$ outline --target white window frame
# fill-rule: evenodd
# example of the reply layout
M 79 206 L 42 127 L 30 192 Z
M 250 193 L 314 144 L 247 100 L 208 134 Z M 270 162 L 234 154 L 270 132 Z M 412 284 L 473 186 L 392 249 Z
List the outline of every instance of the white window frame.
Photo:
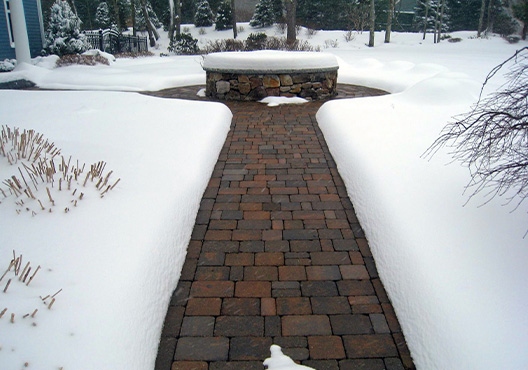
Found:
M 12 22 L 11 11 L 9 1 L 11 0 L 4 0 L 4 6 L 6 18 L 8 35 L 10 43 L 10 45 L 13 49 L 15 47 L 15 43 L 13 34 L 12 29 Z

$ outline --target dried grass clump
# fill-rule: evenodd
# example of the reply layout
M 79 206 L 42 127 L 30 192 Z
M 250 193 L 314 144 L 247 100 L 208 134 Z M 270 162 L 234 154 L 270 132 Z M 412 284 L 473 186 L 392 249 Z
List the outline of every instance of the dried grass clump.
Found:
M 60 208 L 64 207 L 64 212 L 68 213 L 71 207 L 75 207 L 83 200 L 87 186 L 94 188 L 101 198 L 118 184 L 120 179 L 111 183 L 110 178 L 114 171 L 105 172 L 106 162 L 100 161 L 91 165 L 89 170 L 85 164 L 78 161 L 72 161 L 72 157 L 65 158 L 55 144 L 33 130 L 22 130 L 2 125 L 0 132 L 0 156 L 6 158 L 9 165 L 16 166 L 15 174 L 1 182 L 6 188 L 0 187 L 0 204 L 6 200 L 13 198 L 17 214 L 28 212 L 33 216 L 39 213 L 46 212 L 51 213 L 56 205 L 56 198 L 67 204 L 61 204 Z
M 149 51 L 143 51 L 139 52 L 126 52 L 120 53 L 113 55 L 117 58 L 132 58 L 147 57 L 154 56 L 155 54 Z
M 65 55 L 60 58 L 57 62 L 57 66 L 59 67 L 73 65 L 83 65 L 94 66 L 98 64 L 102 64 L 109 65 L 109 61 L 105 58 L 100 55 L 85 55 L 76 54 L 72 55 Z
M 39 265 L 32 271 L 31 262 L 28 261 L 22 270 L 23 260 L 23 255 L 21 254 L 17 257 L 15 252 L 13 249 L 13 257 L 4 273 L 0 278 L 0 283 L 5 278 L 7 279 L 2 294 L 8 294 L 8 290 L 11 286 L 11 292 L 17 286 L 24 286 L 28 287 L 42 267 Z M 56 296 L 63 290 L 60 289 L 53 294 L 49 294 L 44 297 L 40 296 L 40 300 L 50 311 L 56 300 Z M 36 308 L 24 314 L 13 312 L 10 313 L 10 322 L 14 324 L 17 317 L 22 317 L 23 320 L 30 316 L 33 320 L 39 310 Z M 9 311 L 8 307 L 4 307 L 0 312 L 0 320 Z M 35 321 L 32 326 L 36 326 Z

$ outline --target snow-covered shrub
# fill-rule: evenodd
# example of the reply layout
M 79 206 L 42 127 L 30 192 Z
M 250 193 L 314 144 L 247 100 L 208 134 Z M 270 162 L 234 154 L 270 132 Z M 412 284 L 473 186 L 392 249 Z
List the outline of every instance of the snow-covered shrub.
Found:
M 13 70 L 16 66 L 16 59 L 5 59 L 4 61 L 0 61 L 0 72 L 8 72 Z
M 205 35 L 207 33 L 205 29 L 206 28 L 200 28 L 198 33 L 200 34 L 198 35 Z
M 50 16 L 45 41 L 45 46 L 43 50 L 44 54 L 52 54 L 61 55 L 82 53 L 89 48 L 86 38 L 80 31 L 81 21 L 73 12 L 67 2 L 62 0 L 57 0 L 50 9 Z
M 218 30 L 232 29 L 232 15 L 231 2 L 225 0 L 225 1 L 221 2 L 218 9 L 216 19 L 215 25 L 215 29 Z
M 502 36 L 502 37 L 506 37 L 513 34 L 517 31 L 518 27 L 518 23 L 509 15 L 505 11 L 501 11 L 494 15 L 493 28 L 493 32 L 498 34 Z
M 91 49 L 84 52 L 83 55 L 96 56 L 100 56 L 108 60 L 108 64 L 116 61 L 116 57 L 113 55 L 109 53 L 102 51 L 98 49 Z
M 188 55 L 197 54 L 199 51 L 198 45 L 198 40 L 193 38 L 191 34 L 187 33 L 181 33 L 179 37 L 174 37 L 170 42 L 168 49 L 168 51 L 173 52 L 179 55 Z
M 249 25 L 252 27 L 267 27 L 273 25 L 275 21 L 275 14 L 274 5 L 272 0 L 259 0 L 256 6 L 254 15 L 250 21 Z
M 246 44 L 246 50 L 260 50 L 265 49 L 266 42 L 268 37 L 266 34 L 261 32 L 262 33 L 252 33 L 247 37 Z
M 204 27 L 211 26 L 214 21 L 214 16 L 211 9 L 208 0 L 199 0 L 194 18 L 194 23 L 196 27 Z
M 139 2 L 135 7 L 135 13 L 136 29 L 139 31 L 145 31 L 147 30 L 145 18 L 143 14 L 143 11 Z M 152 24 L 156 29 L 161 27 L 162 25 L 158 17 L 152 7 L 150 1 L 146 0 L 146 7 L 148 16 Z
M 65 55 L 60 58 L 57 63 L 58 68 L 59 67 L 73 65 L 83 65 L 94 66 L 98 64 L 104 64 L 109 65 L 109 61 L 105 58 L 100 55 L 88 55 L 72 54 L 70 55 Z
M 112 22 L 108 5 L 106 1 L 102 1 L 98 6 L 96 10 L 95 18 L 95 22 L 96 26 L 102 29 L 110 28 L 112 24 Z

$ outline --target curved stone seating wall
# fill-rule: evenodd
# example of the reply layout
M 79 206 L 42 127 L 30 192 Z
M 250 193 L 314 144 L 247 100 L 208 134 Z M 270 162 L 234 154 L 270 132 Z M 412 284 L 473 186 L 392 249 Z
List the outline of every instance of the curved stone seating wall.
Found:
M 294 52 L 261 51 L 257 52 L 216 53 L 206 56 L 203 67 L 206 72 L 206 95 L 213 98 L 223 100 L 260 100 L 268 96 L 301 97 L 310 100 L 326 99 L 337 95 L 337 60 L 331 55 L 320 53 Z
M 336 72 L 314 73 L 263 74 L 212 73 L 207 71 L 206 84 L 206 95 L 215 98 L 223 100 L 259 100 L 269 96 L 281 96 L 292 97 L 297 96 L 308 99 L 316 100 L 328 98 L 337 95 L 337 70 Z

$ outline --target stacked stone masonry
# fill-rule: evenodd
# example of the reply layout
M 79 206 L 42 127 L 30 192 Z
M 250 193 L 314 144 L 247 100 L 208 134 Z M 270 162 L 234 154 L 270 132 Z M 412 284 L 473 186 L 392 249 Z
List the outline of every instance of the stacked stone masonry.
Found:
M 213 98 L 223 100 L 232 100 L 253 101 L 260 100 L 269 96 L 302 97 L 308 100 L 319 100 L 331 98 L 337 95 L 337 70 L 328 72 L 302 72 L 275 74 L 251 74 L 207 72 L 206 83 L 206 95 Z

